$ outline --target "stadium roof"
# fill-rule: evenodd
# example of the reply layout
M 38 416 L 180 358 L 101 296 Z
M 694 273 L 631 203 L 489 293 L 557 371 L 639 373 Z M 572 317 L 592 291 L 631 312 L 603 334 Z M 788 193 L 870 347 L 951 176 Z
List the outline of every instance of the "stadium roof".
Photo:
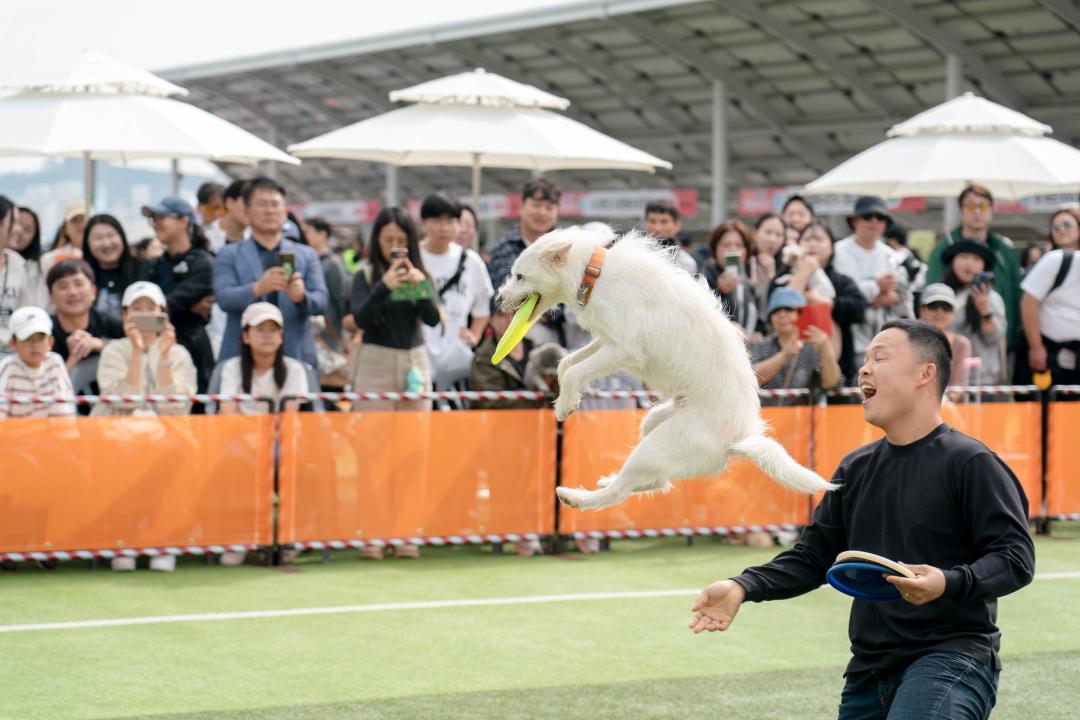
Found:
M 590 171 L 556 173 L 561 184 L 574 189 L 695 188 L 701 193 L 702 213 L 707 218 L 711 177 L 712 80 L 722 80 L 726 89 L 731 187 L 802 184 L 882 139 L 889 126 L 945 99 L 946 57 L 953 56 L 964 72 L 959 91 L 970 90 L 1052 125 L 1057 138 L 1073 145 L 1080 134 L 1080 8 L 1071 0 L 965 0 L 914 2 L 907 0 L 724 0 L 592 0 L 486 19 L 167 70 L 159 74 L 190 89 L 190 101 L 283 147 L 390 109 L 389 91 L 478 66 L 571 99 L 568 115 L 673 163 L 674 169 L 653 176 Z M 302 199 L 378 198 L 386 192 L 385 168 L 371 163 L 308 160 L 299 168 L 278 167 L 279 176 Z M 402 168 L 402 195 L 420 195 L 435 189 L 468 190 L 468 170 L 446 168 Z M 526 176 L 521 171 L 484 172 L 484 192 L 514 192 Z

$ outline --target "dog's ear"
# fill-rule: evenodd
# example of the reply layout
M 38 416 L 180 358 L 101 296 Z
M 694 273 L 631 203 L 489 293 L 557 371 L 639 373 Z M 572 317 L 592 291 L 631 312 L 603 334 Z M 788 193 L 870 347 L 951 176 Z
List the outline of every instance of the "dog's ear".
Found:
M 542 254 L 542 258 L 545 263 L 549 265 L 559 267 L 566 264 L 572 244 L 571 239 L 559 239 L 549 243 L 544 249 Z

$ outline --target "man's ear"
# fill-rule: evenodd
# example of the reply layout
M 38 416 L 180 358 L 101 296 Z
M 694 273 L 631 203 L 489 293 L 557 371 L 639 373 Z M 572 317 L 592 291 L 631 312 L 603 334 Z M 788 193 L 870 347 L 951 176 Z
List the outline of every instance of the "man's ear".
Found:
M 919 386 L 930 384 L 937 385 L 937 380 L 938 369 L 936 364 L 932 362 L 925 362 L 918 381 Z
M 561 239 L 550 243 L 544 250 L 542 254 L 542 260 L 547 264 L 553 266 L 561 266 L 565 265 L 568 259 L 569 252 L 572 246 L 572 241 L 568 239 Z

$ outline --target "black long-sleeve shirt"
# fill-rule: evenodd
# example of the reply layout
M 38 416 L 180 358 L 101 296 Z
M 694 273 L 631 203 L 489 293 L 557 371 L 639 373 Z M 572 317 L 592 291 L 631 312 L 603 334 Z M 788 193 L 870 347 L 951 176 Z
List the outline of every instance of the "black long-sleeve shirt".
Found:
M 883 439 L 847 454 L 833 477 L 843 487 L 824 496 L 800 542 L 765 565 L 748 569 L 734 579 L 746 589 L 748 601 L 790 598 L 819 588 L 838 553 L 849 549 L 866 551 L 911 564 L 927 564 L 944 570 L 946 589 L 939 599 L 918 607 L 903 601 L 879 602 L 854 599 L 848 627 L 853 655 L 846 672 L 902 666 L 932 651 L 953 651 L 999 666 L 1000 632 L 996 626 L 997 598 L 1015 591 L 1031 582 L 1034 572 L 1034 546 L 1028 530 L 1028 504 L 1021 485 L 1010 469 L 986 446 L 943 423 L 925 437 L 906 446 L 896 446 Z
M 424 344 L 419 322 L 433 327 L 440 322 L 439 309 L 433 300 L 397 301 L 391 299 L 389 288 L 378 278 L 372 288 L 369 284 L 363 271 L 356 273 L 353 281 L 351 306 L 357 327 L 364 331 L 363 342 L 396 349 L 410 349 Z

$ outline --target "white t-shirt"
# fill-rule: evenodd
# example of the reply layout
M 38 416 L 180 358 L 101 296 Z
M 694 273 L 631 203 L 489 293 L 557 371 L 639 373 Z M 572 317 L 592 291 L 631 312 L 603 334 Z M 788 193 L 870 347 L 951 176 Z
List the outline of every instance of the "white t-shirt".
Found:
M 261 374 L 253 374 L 251 390 L 251 394 L 260 397 L 272 397 L 276 406 L 280 398 L 309 392 L 306 370 L 300 362 L 290 357 L 285 357 L 286 377 L 284 384 L 279 390 L 275 384 L 272 369 Z M 242 383 L 241 362 L 238 356 L 226 361 L 222 368 L 220 394 L 244 394 Z M 239 403 L 240 412 L 248 415 L 265 414 L 268 410 L 266 401 Z
M 10 318 L 16 309 L 31 304 L 29 296 L 28 282 L 29 278 L 26 267 L 27 263 L 23 257 L 15 251 L 10 249 L 3 249 L 4 267 L 0 269 L 0 353 L 10 351 L 9 341 L 11 337 Z
M 1049 251 L 1026 274 L 1021 284 L 1021 289 L 1039 301 L 1039 321 L 1041 334 L 1057 342 L 1065 342 L 1080 339 L 1080 252 L 1074 252 L 1068 272 L 1062 283 L 1052 293 L 1048 294 L 1060 268 L 1064 255 L 1061 249 Z
M 868 250 L 857 244 L 853 235 L 837 242 L 834 247 L 833 270 L 854 280 L 869 304 L 877 298 L 880 291 L 875 279 L 886 273 L 895 273 L 898 279 L 897 292 L 899 299 L 897 303 L 883 308 L 867 307 L 863 323 L 852 324 L 853 348 L 856 356 L 861 356 L 882 326 L 892 319 L 912 316 L 911 297 L 907 282 L 907 273 L 900 268 L 904 256 L 897 253 L 881 240 L 877 240 L 873 248 Z
M 456 367 L 464 363 L 466 370 L 472 359 L 472 349 L 459 337 L 460 330 L 468 325 L 468 317 L 481 318 L 490 316 L 490 301 L 495 293 L 486 267 L 482 259 L 473 250 L 466 250 L 456 243 L 451 243 L 446 253 L 436 255 L 421 247 L 421 254 L 425 269 L 433 279 L 436 291 L 445 286 L 456 272 L 463 252 L 465 252 L 465 264 L 460 280 L 438 300 L 444 316 L 443 326 L 423 327 L 424 339 L 437 375 L 442 368 Z

